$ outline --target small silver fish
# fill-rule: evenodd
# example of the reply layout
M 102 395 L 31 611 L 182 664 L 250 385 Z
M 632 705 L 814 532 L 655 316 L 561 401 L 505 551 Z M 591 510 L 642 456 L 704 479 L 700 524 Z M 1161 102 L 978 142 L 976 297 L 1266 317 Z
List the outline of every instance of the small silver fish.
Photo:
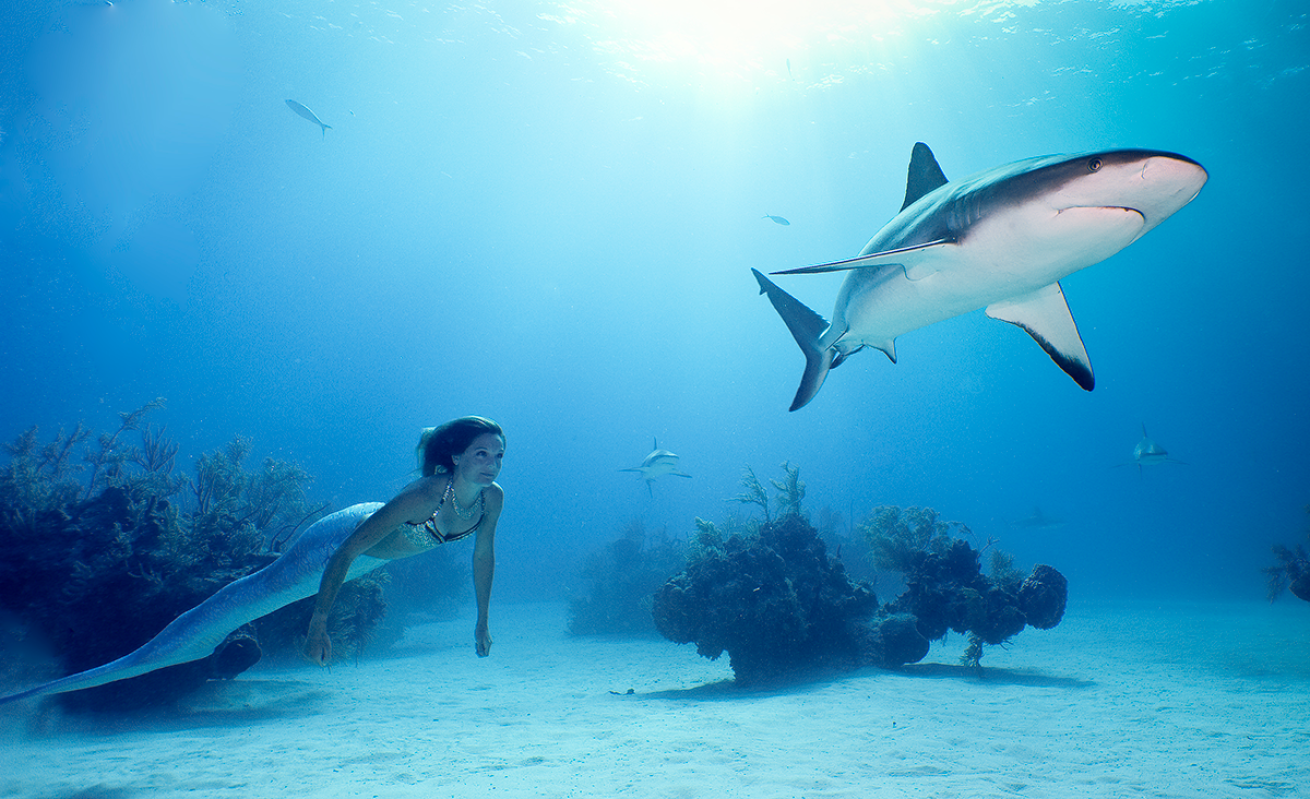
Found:
M 317 117 L 315 113 L 301 103 L 291 99 L 284 100 L 288 107 L 298 115 L 320 126 L 324 137 L 327 129 L 332 127 L 324 123 Z

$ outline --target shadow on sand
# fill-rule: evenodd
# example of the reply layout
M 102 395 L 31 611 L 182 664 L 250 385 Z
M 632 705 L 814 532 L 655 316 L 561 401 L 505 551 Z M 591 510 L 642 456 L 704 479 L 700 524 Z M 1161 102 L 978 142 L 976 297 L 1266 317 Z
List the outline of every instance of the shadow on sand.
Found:
M 1096 681 L 1073 677 L 1052 675 L 1027 670 L 999 668 L 977 668 L 956 664 L 919 663 L 907 665 L 895 670 L 885 670 L 869 667 L 852 672 L 834 670 L 793 676 L 788 680 L 779 680 L 742 686 L 730 679 L 687 688 L 630 694 L 641 698 L 679 700 L 740 700 L 771 696 L 804 694 L 855 679 L 876 678 L 881 675 L 894 675 L 922 679 L 950 679 L 978 683 L 1048 688 L 1083 689 L 1094 687 Z
M 334 695 L 331 691 L 303 682 L 271 680 L 237 680 L 233 681 L 211 681 L 181 701 L 125 712 L 63 713 L 52 703 L 46 703 L 29 722 L 28 733 L 40 737 L 72 733 L 94 736 L 112 736 L 137 732 L 157 733 L 215 728 L 240 728 L 264 722 L 277 722 L 318 715 Z

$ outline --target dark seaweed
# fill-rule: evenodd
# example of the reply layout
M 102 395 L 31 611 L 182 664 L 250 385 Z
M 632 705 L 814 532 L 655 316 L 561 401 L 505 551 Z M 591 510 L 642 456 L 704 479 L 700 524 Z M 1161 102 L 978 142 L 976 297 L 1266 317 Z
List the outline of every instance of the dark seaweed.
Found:
M 222 450 L 197 457 L 194 476 L 174 472 L 178 446 L 162 429 L 141 425 L 148 413 L 164 406 L 160 399 L 123 415 L 117 432 L 96 436 L 81 424 L 43 444 L 33 427 L 6 446 L 10 461 L 0 469 L 0 607 L 13 613 L 29 630 L 42 633 L 65 674 L 108 663 L 145 643 L 178 615 L 203 601 L 223 586 L 274 561 L 278 547 L 327 508 L 309 506 L 304 493 L 310 477 L 295 464 L 267 458 L 257 471 L 244 468 L 251 444 L 238 437 Z M 173 701 L 213 677 L 229 677 L 258 660 L 262 652 L 298 649 L 311 607 L 302 601 L 236 631 L 210 658 L 61 697 L 71 707 L 109 709 Z M 330 625 L 339 651 L 348 656 L 364 644 L 382 614 L 381 579 L 363 578 L 347 585 Z
M 1277 599 L 1284 590 L 1288 590 L 1299 599 L 1310 602 L 1310 557 L 1304 545 L 1298 544 L 1290 548 L 1281 544 L 1276 544 L 1271 548 L 1278 564 L 1263 569 L 1267 579 L 1267 597 L 1271 602 Z M 1310 504 L 1304 509 L 1310 514 Z M 1310 541 L 1310 532 L 1306 537 Z
M 648 535 L 641 520 L 633 520 L 619 538 L 589 555 L 581 572 L 586 589 L 571 599 L 569 611 L 569 631 L 574 634 L 652 634 L 656 632 L 652 614 L 654 592 L 671 576 L 683 568 L 685 561 L 683 546 L 663 532 L 655 536 Z

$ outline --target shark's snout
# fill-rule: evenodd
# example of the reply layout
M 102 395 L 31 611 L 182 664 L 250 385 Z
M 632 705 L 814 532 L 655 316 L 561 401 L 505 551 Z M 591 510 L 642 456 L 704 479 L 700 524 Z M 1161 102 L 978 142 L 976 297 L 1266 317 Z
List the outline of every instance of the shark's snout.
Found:
M 1141 212 L 1147 222 L 1148 229 L 1153 228 L 1195 199 L 1208 179 L 1208 173 L 1199 163 L 1184 156 L 1168 153 L 1157 153 L 1143 159 L 1139 175 L 1138 187 L 1131 190 L 1132 207 Z
M 1208 173 L 1199 163 L 1183 156 L 1171 155 L 1158 155 L 1146 159 L 1143 164 L 1142 177 L 1146 182 L 1164 188 L 1171 188 L 1173 194 L 1180 195 L 1186 199 L 1180 205 L 1185 204 L 1195 197 L 1208 179 Z

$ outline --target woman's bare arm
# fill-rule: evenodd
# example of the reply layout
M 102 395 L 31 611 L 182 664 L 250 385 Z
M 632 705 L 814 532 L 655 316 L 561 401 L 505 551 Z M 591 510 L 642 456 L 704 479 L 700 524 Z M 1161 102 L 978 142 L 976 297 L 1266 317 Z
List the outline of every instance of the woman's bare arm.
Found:
M 475 629 L 476 651 L 479 657 L 488 657 L 492 643 L 488 625 L 489 605 L 495 565 L 495 551 L 494 542 L 496 527 L 503 505 L 504 493 L 500 486 L 493 483 L 486 491 L 486 516 L 479 528 L 473 552 L 473 576 L 478 613 Z
M 409 485 L 381 508 L 362 522 L 330 558 L 321 580 L 315 608 L 309 626 L 304 653 L 310 661 L 326 666 L 331 660 L 331 642 L 326 630 L 327 619 L 352 564 L 358 556 L 367 552 L 387 537 L 399 525 L 420 518 L 427 518 L 440 500 L 439 491 L 436 500 L 432 500 L 432 482 L 428 477 Z

